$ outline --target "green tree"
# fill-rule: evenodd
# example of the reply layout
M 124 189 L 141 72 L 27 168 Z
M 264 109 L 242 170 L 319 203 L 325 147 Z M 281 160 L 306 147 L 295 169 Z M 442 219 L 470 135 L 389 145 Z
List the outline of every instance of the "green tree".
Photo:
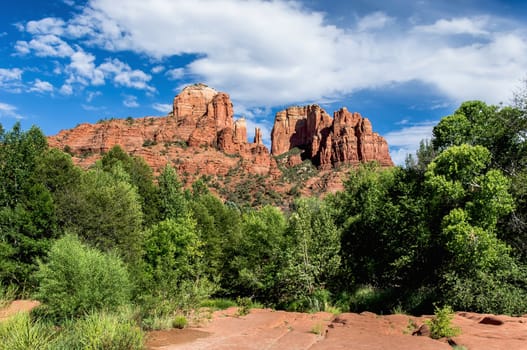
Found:
M 164 219 L 173 218 L 171 219 L 183 218 L 187 216 L 189 212 L 187 200 L 186 200 L 182 185 L 176 172 L 172 166 L 166 165 L 158 178 L 160 201 L 160 216 Z
M 15 283 L 24 288 L 33 286 L 31 275 L 36 268 L 36 259 L 45 256 L 53 239 L 57 236 L 57 229 L 54 203 L 50 192 L 40 181 L 37 171 L 40 160 L 47 149 L 47 142 L 45 137 L 39 129 L 34 127 L 25 132 L 21 130 L 20 124 L 16 123 L 11 131 L 5 132 L 1 127 L 0 138 L 0 176 L 2 180 L 0 184 L 0 279 L 5 283 Z
M 174 219 L 167 219 L 151 227 L 147 232 L 144 247 L 144 260 L 146 264 L 147 273 L 151 276 L 152 281 L 151 285 L 154 291 L 170 297 L 177 295 L 179 284 L 185 279 L 192 279 L 200 276 L 200 259 L 202 255 L 201 249 L 202 243 L 199 238 L 196 227 L 196 222 L 188 216 L 184 218 Z
M 278 299 L 278 274 L 281 268 L 283 259 L 284 235 L 286 224 L 284 216 L 278 209 L 268 205 L 259 210 L 251 210 L 243 214 L 241 221 L 241 231 L 233 232 L 229 244 L 230 248 L 226 253 L 226 264 L 222 286 L 230 296 L 235 295 L 253 297 L 269 303 L 275 303 Z
M 79 185 L 66 191 L 60 201 L 61 205 L 57 208 L 59 217 L 65 228 L 76 233 L 83 239 L 91 245 L 105 251 L 117 250 L 126 262 L 138 261 L 141 253 L 142 239 L 142 214 L 140 198 L 135 187 L 126 180 L 128 175 L 118 166 L 113 168 L 115 173 L 105 172 L 99 169 L 90 170 L 82 173 Z
M 111 150 L 104 154 L 101 160 L 102 169 L 107 172 L 112 172 L 114 167 L 119 166 L 128 174 L 128 182 L 132 185 L 136 187 L 140 200 L 141 207 L 143 214 L 143 220 L 146 226 L 154 223 L 159 220 L 159 196 L 158 189 L 154 183 L 154 178 L 152 168 L 140 157 L 135 157 L 128 155 L 119 145 L 115 145 Z
M 441 221 L 438 239 L 445 253 L 440 266 L 443 282 L 441 288 L 444 302 L 450 302 L 454 307 L 486 312 L 502 312 L 515 313 L 525 308 L 527 303 L 520 302 L 527 294 L 525 290 L 524 274 L 514 258 L 510 254 L 510 248 L 497 237 L 498 221 L 514 209 L 513 199 L 509 192 L 510 181 L 498 170 L 490 169 L 490 152 L 482 146 L 461 145 L 451 147 L 442 152 L 429 166 L 426 175 L 426 185 L 430 188 L 431 198 L 430 208 Z M 499 287 L 503 294 L 495 294 L 495 287 Z M 464 286 L 466 290 L 462 291 L 460 286 Z M 515 302 L 516 306 L 510 307 Z
M 203 243 L 202 248 L 207 267 L 207 274 L 214 278 L 220 278 L 224 269 L 225 265 L 228 260 L 227 256 L 232 247 L 232 240 L 239 235 L 241 224 L 241 218 L 240 211 L 235 207 L 225 205 L 221 200 L 209 193 L 203 194 L 194 194 L 189 203 L 192 216 L 196 221 L 200 239 Z
M 82 244 L 76 236 L 67 234 L 52 245 L 47 262 L 39 264 L 39 269 L 36 275 L 39 285 L 36 296 L 43 304 L 43 312 L 60 323 L 74 317 L 79 317 L 93 311 L 116 311 L 121 307 L 129 304 L 132 289 L 127 270 L 119 258 L 111 254 L 106 254 Z
M 289 216 L 286 242 L 284 267 L 280 272 L 280 277 L 285 288 L 282 292 L 282 298 L 291 301 L 305 301 L 307 305 L 299 306 L 302 308 L 323 310 L 325 305 L 319 305 L 319 300 L 313 297 L 321 290 L 325 289 L 327 285 L 332 283 L 340 268 L 340 233 L 333 221 L 329 207 L 323 202 L 314 198 L 309 199 L 300 199 L 295 202 L 295 211 Z

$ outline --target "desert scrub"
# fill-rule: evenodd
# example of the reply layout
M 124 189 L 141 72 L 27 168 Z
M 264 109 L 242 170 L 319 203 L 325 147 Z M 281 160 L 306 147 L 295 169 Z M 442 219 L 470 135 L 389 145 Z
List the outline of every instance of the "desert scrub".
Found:
M 430 337 L 434 339 L 439 339 L 444 337 L 448 338 L 456 336 L 460 334 L 461 332 L 460 328 L 452 326 L 452 319 L 454 318 L 454 314 L 452 308 L 446 305 L 441 308 L 435 306 L 434 318 L 431 320 L 427 320 L 426 323 L 430 329 Z

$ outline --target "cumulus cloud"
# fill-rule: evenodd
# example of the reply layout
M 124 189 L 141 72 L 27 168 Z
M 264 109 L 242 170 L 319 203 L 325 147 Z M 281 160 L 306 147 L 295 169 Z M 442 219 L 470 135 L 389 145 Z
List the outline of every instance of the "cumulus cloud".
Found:
M 420 25 L 415 27 L 413 31 L 444 35 L 460 34 L 481 35 L 485 35 L 489 34 L 489 31 L 485 29 L 488 25 L 488 17 L 478 17 L 474 18 L 462 17 L 464 18 L 440 19 L 430 25 Z
M 35 34 L 42 34 L 62 35 L 64 32 L 64 27 L 65 23 L 63 19 L 57 18 L 49 17 L 36 21 L 30 21 L 26 24 L 25 28 L 28 33 Z
M 393 19 L 382 12 L 375 12 L 365 16 L 358 21 L 357 26 L 357 30 L 361 32 L 366 31 L 380 29 L 384 28 L 389 22 L 393 21 Z
M 161 65 L 157 65 L 157 66 L 152 67 L 151 71 L 153 74 L 157 74 L 165 70 L 165 67 Z
M 42 93 L 47 92 L 51 92 L 55 89 L 54 88 L 52 84 L 46 81 L 43 81 L 39 79 L 36 79 L 33 83 L 32 87 L 30 87 L 29 91 L 32 92 L 37 92 Z
M 22 119 L 23 117 L 19 114 L 17 112 L 17 107 L 14 106 L 10 104 L 0 102 L 0 117 L 6 117 L 11 118 Z
M 22 85 L 22 77 L 23 71 L 18 68 L 12 68 L 8 69 L 4 68 L 0 68 L 0 88 L 8 91 L 15 92 L 20 92 Z
M 128 95 L 124 97 L 123 104 L 126 107 L 131 108 L 135 108 L 139 107 L 139 104 L 136 96 Z
M 172 111 L 173 107 L 171 104 L 155 103 L 153 105 L 152 103 L 152 108 L 162 113 L 168 113 Z
M 186 74 L 224 91 L 229 91 L 236 101 L 253 106 L 269 106 L 318 100 L 348 94 L 360 90 L 416 80 L 429 84 L 454 101 L 476 98 L 498 103 L 508 97 L 519 73 L 527 70 L 527 56 L 516 53 L 526 47 L 527 39 L 520 29 L 503 27 L 500 19 L 487 16 L 438 19 L 431 23 L 403 26 L 393 18 L 382 12 L 374 12 L 360 18 L 351 27 L 340 27 L 330 24 L 325 14 L 308 10 L 299 2 L 254 0 L 250 1 L 225 0 L 211 1 L 158 0 L 154 3 L 146 3 L 142 0 L 130 0 L 117 8 L 112 0 L 91 0 L 83 12 L 64 25 L 68 33 L 84 40 L 88 43 L 112 51 L 130 50 L 157 59 L 166 59 L 175 55 L 191 54 L 198 56 L 184 68 L 180 67 L 166 73 L 175 80 Z M 484 35 L 486 40 L 470 39 L 452 45 L 452 36 L 457 34 Z M 430 35 L 441 34 L 431 41 Z
M 41 35 L 37 36 L 29 42 L 25 41 L 17 41 L 15 45 L 15 49 L 19 54 L 24 55 L 34 52 L 36 56 L 43 57 L 67 57 L 75 53 L 71 46 L 59 37 L 52 34 L 47 35 Z

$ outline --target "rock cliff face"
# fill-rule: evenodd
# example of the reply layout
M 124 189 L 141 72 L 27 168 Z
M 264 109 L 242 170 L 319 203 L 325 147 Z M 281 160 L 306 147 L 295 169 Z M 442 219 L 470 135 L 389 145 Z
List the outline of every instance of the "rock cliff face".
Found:
M 294 148 L 299 148 L 303 150 L 303 157 L 311 159 L 313 163 L 321 169 L 328 169 L 344 164 L 355 165 L 362 162 L 377 161 L 383 166 L 393 166 L 386 140 L 378 134 L 373 132 L 371 124 L 367 118 L 363 118 L 359 113 L 351 113 L 345 108 L 335 111 L 333 119 L 318 104 L 300 107 L 291 107 L 276 114 L 274 126 L 272 132 L 272 156 L 278 156 L 287 152 Z
M 337 111 L 332 118 L 318 106 L 292 107 L 277 113 L 272 135 L 272 154 L 264 144 L 262 132 L 257 127 L 253 142 L 247 141 L 247 127 L 245 119 L 234 120 L 233 106 L 228 94 L 217 91 L 200 83 L 184 88 L 174 99 L 172 113 L 164 117 L 149 117 L 105 120 L 94 124 L 83 124 L 48 138 L 49 145 L 70 152 L 76 164 L 87 168 L 115 145 L 119 145 L 129 154 L 142 157 L 157 173 L 168 163 L 176 169 L 186 184 L 191 183 L 202 176 L 206 176 L 209 186 L 225 199 L 232 200 L 236 198 L 257 198 L 256 202 L 266 204 L 269 197 L 276 205 L 286 205 L 292 197 L 291 193 L 308 195 L 324 193 L 341 189 L 344 170 L 340 172 L 332 167 L 341 164 L 355 164 L 375 159 L 385 166 L 392 165 L 386 141 L 372 130 L 370 122 L 356 113 L 350 113 L 344 109 Z M 287 157 L 277 157 L 296 147 L 301 148 L 303 152 L 290 152 Z
M 77 164 L 89 165 L 103 153 L 108 152 L 114 145 L 120 145 L 128 153 L 141 156 L 156 170 L 160 170 L 167 163 L 172 161 L 181 172 L 201 172 L 205 175 L 216 174 L 221 175 L 228 172 L 233 158 L 227 155 L 240 156 L 247 171 L 262 175 L 278 173 L 276 162 L 261 141 L 261 133 L 257 128 L 254 143 L 248 143 L 247 136 L 246 123 L 244 119 L 234 121 L 232 103 L 228 94 L 217 91 L 201 83 L 184 88 L 179 95 L 174 98 L 172 115 L 165 117 L 149 117 L 136 119 L 103 121 L 96 124 L 82 124 L 71 130 L 64 130 L 48 139 L 50 146 L 62 149 L 67 149 L 76 156 Z M 209 155 L 210 159 L 202 157 L 207 152 L 215 155 Z M 205 166 L 212 163 L 216 165 Z

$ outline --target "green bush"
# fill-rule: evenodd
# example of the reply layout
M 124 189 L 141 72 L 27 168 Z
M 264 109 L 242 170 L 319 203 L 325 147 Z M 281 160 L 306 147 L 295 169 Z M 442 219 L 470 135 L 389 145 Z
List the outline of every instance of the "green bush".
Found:
M 210 308 L 214 310 L 222 310 L 238 305 L 233 300 L 221 298 L 214 298 L 212 299 L 207 299 L 201 302 L 199 306 L 202 307 Z
M 177 315 L 173 320 L 172 324 L 173 328 L 182 329 L 186 327 L 188 323 L 187 319 L 185 316 L 181 315 Z
M 79 242 L 77 237 L 69 234 L 55 242 L 50 251 L 48 263 L 40 263 L 39 270 L 36 275 L 39 282 L 36 298 L 43 303 L 41 312 L 59 322 L 73 317 L 77 317 L 95 310 L 115 310 L 129 303 L 132 287 L 125 267 L 119 258 L 113 255 L 103 253 L 93 248 L 88 247 Z
M 248 297 L 237 297 L 236 302 L 238 306 L 238 310 L 237 314 L 240 316 L 244 316 L 249 314 L 250 312 L 251 307 L 252 303 L 250 298 Z
M 436 316 L 431 320 L 427 320 L 426 322 L 430 329 L 430 337 L 434 339 L 439 339 L 445 337 L 450 338 L 459 335 L 461 331 L 458 327 L 453 327 L 451 322 L 454 316 L 453 309 L 449 306 L 444 306 L 440 308 L 436 306 L 434 314 Z
M 33 322 L 28 313 L 18 313 L 7 320 L 0 323 L 0 350 L 21 350 L 36 349 L 40 350 L 55 349 L 54 345 L 54 332 L 52 327 L 40 322 Z
M 114 314 L 103 312 L 95 312 L 89 314 L 85 318 L 67 322 L 64 326 L 63 332 L 57 341 L 55 349 L 60 350 L 79 350 L 83 349 L 98 350 L 138 350 L 144 348 L 144 335 L 141 330 L 131 318 L 130 312 L 124 312 L 120 314 Z
M 16 286 L 12 285 L 10 285 L 6 287 L 0 284 L 0 308 L 2 308 L 7 306 L 14 300 L 16 296 L 17 290 Z

